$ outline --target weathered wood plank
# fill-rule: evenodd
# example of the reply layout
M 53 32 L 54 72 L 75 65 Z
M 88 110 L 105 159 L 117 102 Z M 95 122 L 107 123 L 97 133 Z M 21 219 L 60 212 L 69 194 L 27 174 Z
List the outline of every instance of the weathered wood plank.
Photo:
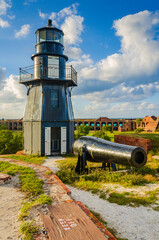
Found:
M 49 206 L 48 208 L 50 212 L 54 222 L 55 223 L 51 225 L 51 230 L 54 229 L 54 233 L 58 228 L 58 232 L 60 233 L 60 237 L 56 239 L 63 239 L 68 240 L 66 239 L 73 240 L 105 240 L 107 239 L 104 235 L 90 219 L 74 202 L 70 202 L 72 203 L 67 203 L 57 204 L 53 206 Z M 54 238 L 49 238 L 52 239 Z
M 43 222 L 46 230 L 49 237 L 49 240 L 56 240 L 60 239 L 58 240 L 62 239 L 60 234 L 57 230 L 50 216 L 48 215 L 44 215 L 40 210 L 40 215 Z

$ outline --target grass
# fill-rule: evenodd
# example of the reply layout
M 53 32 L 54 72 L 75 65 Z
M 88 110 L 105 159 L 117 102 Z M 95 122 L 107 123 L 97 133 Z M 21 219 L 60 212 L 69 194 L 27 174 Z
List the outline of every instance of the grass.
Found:
M 19 220 L 27 220 L 25 219 L 29 217 L 29 211 L 34 207 L 41 206 L 46 204 L 50 204 L 52 203 L 52 199 L 48 196 L 44 194 L 43 188 L 43 184 L 42 180 L 38 179 L 34 170 L 28 167 L 25 167 L 16 165 L 6 162 L 0 161 L 0 172 L 6 173 L 13 176 L 18 175 L 20 183 L 20 190 L 25 193 L 26 196 L 26 200 L 22 203 L 22 205 L 19 216 Z M 34 234 L 39 230 L 33 221 L 23 221 L 20 227 L 21 232 L 22 232 L 25 237 L 26 240 L 34 240 Z
M 18 165 L 11 164 L 7 162 L 4 162 L 0 161 L 0 171 L 8 174 L 14 176 L 17 174 L 19 175 L 20 183 L 20 188 L 22 192 L 25 192 L 28 197 L 34 197 L 38 195 L 43 193 L 42 184 L 43 184 L 42 180 L 38 179 L 36 176 L 36 175 L 35 171 L 28 167 L 16 166 Z
M 128 192 L 120 193 L 112 192 L 114 193 L 110 193 L 109 198 L 107 200 L 111 203 L 117 203 L 119 205 L 128 205 L 133 207 L 137 207 L 141 205 L 148 206 L 155 203 L 157 199 L 156 194 L 157 196 L 157 193 L 151 192 L 148 197 L 142 196 L 137 196 L 133 194 Z
M 98 163 L 92 163 L 88 162 L 88 174 L 80 175 L 76 174 L 75 169 L 77 161 L 77 157 L 73 155 L 71 156 L 66 155 L 64 160 L 60 161 L 58 166 L 60 169 L 56 174 L 64 183 L 69 184 L 80 189 L 88 190 L 100 196 L 100 198 L 104 199 L 108 198 L 108 200 L 114 202 L 126 205 L 132 205 L 136 206 L 143 205 L 149 205 L 155 203 L 157 199 L 157 194 L 152 192 L 142 197 L 139 195 L 136 196 L 123 193 L 121 194 L 113 189 L 113 193 L 110 189 L 105 190 L 107 183 L 112 184 L 115 186 L 120 185 L 127 188 L 136 188 L 139 186 L 143 186 L 150 183 L 159 183 L 159 180 L 157 176 L 159 172 L 159 162 L 155 159 L 152 158 L 152 153 L 148 153 L 148 160 L 147 165 L 139 169 L 135 169 L 124 172 L 117 173 L 115 172 L 110 173 L 101 169 L 91 169 L 91 167 L 102 165 Z M 121 167 L 124 169 L 127 167 Z M 118 195 L 113 195 L 116 194 Z
M 151 161 L 150 159 L 149 166 L 144 166 L 143 168 L 128 172 L 115 173 L 115 172 L 111 173 L 111 174 L 107 171 L 106 171 L 99 169 L 90 170 L 90 167 L 100 164 L 88 163 L 88 165 L 89 173 L 81 176 L 76 173 L 75 170 L 76 165 L 77 161 L 77 157 L 71 157 L 73 158 L 68 157 L 67 156 L 65 160 L 60 161 L 59 165 L 60 171 L 57 172 L 58 177 L 65 183 L 69 184 L 73 184 L 74 186 L 88 190 L 92 189 L 93 190 L 100 187 L 103 183 L 119 183 L 124 186 L 130 187 L 135 186 L 139 186 L 143 185 L 147 183 L 157 182 L 158 180 L 156 176 L 157 172 L 158 172 L 158 168 L 156 169 L 151 167 Z
M 30 163 L 38 164 L 39 165 L 43 164 L 45 159 L 46 159 L 46 156 L 40 157 L 42 156 L 36 155 L 10 155 L 8 156 L 3 156 L 3 158 L 8 158 L 15 159 L 21 161 L 22 161 Z

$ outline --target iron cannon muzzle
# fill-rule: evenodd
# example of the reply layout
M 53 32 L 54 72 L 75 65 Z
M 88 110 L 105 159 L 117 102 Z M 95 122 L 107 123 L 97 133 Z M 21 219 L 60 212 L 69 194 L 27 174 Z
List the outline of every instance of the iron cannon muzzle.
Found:
M 134 167 L 139 168 L 145 165 L 147 161 L 147 155 L 144 149 L 138 147 L 115 143 L 101 139 L 96 137 L 88 136 L 83 136 L 76 140 L 73 145 L 73 150 L 75 154 L 78 154 L 79 158 L 77 159 L 83 159 L 80 157 L 84 156 L 85 160 L 92 161 L 90 162 L 113 163 L 120 164 Z

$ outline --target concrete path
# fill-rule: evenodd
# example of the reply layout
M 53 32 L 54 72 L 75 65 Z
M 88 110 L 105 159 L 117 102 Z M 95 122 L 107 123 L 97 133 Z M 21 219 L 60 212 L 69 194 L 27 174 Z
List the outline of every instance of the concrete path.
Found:
M 55 173 L 60 169 L 56 166 L 58 166 L 58 163 L 56 161 L 64 160 L 66 158 L 64 158 L 60 156 L 52 156 L 48 157 L 46 160 L 45 158 L 45 162 L 41 165 L 44 166 L 48 167 Z

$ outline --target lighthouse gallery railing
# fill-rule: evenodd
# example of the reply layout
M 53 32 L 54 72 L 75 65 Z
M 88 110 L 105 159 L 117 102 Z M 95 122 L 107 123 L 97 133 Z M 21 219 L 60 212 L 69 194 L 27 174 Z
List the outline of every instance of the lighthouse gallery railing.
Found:
M 34 65 L 22 68 L 19 68 L 19 82 L 22 83 L 34 80 L 35 79 L 42 79 L 61 80 L 72 81 L 76 86 L 77 84 L 77 73 L 72 66 L 63 66 L 63 67 L 56 65 L 43 66 L 38 64 L 39 65 Z

